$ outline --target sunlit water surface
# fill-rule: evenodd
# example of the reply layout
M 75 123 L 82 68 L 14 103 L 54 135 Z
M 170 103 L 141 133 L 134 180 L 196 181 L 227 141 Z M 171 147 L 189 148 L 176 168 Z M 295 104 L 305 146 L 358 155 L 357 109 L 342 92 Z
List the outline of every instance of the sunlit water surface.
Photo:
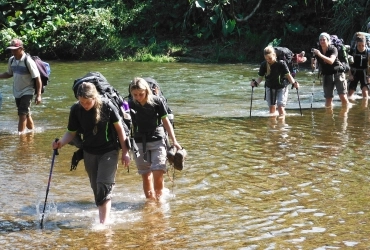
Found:
M 1 80 L 2 102 L 0 128 L 0 241 L 2 249 L 370 249 L 369 174 L 369 109 L 366 102 L 360 98 L 353 100 L 354 106 L 349 109 L 342 109 L 336 96 L 334 110 L 325 109 L 322 89 L 319 82 L 311 72 L 302 69 L 297 78 L 301 85 L 300 91 L 290 90 L 286 119 L 278 119 L 268 116 L 263 87 L 251 89 L 248 82 L 257 75 L 258 65 L 159 64 L 152 63 L 100 62 L 51 62 L 52 78 L 40 105 L 32 107 L 36 130 L 20 136 L 17 133 L 17 118 L 10 80 Z M 82 161 L 76 171 L 70 171 L 70 160 L 75 148 L 66 145 L 56 156 L 44 219 L 44 229 L 39 226 L 44 204 L 52 157 L 51 142 L 65 132 L 70 107 L 75 100 L 71 88 L 74 80 L 90 71 L 100 71 L 123 94 L 127 93 L 128 84 L 134 76 L 151 76 L 158 80 L 175 114 L 175 129 L 178 140 L 189 152 L 183 172 L 170 172 L 165 180 L 167 189 L 161 202 L 146 202 L 142 191 L 141 180 L 132 162 L 129 174 L 121 165 L 117 174 L 110 223 L 105 226 L 99 225 L 97 212 Z

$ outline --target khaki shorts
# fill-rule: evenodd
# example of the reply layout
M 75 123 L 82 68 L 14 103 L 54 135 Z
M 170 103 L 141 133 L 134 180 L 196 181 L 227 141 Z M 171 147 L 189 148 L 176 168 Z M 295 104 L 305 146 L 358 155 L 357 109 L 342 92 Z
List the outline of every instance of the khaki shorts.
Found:
M 143 144 L 141 143 L 137 143 L 137 145 L 139 149 L 140 156 L 136 158 L 135 156 L 135 160 L 138 171 L 139 174 L 146 174 L 152 171 L 159 170 L 163 170 L 161 171 L 166 172 L 166 164 L 167 156 L 165 142 L 163 139 L 158 141 L 148 142 L 146 143 L 147 159 L 147 161 L 144 161 L 143 156 L 144 156 L 143 151 Z
M 334 88 L 336 88 L 338 95 L 345 94 L 347 94 L 347 82 L 345 77 L 345 73 L 334 73 L 336 74 L 328 75 L 323 75 L 323 83 L 324 97 L 327 98 L 333 98 L 334 96 Z

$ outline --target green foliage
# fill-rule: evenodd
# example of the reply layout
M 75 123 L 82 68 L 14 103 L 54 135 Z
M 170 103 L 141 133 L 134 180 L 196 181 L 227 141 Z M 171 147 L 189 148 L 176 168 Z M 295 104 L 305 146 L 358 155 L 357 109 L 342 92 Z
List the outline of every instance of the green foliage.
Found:
M 4 29 L 0 30 L 0 54 L 4 54 L 7 53 L 6 48 L 7 47 L 8 47 L 11 40 L 15 37 L 17 37 L 16 33 L 10 28 L 6 28 L 8 29 Z
M 270 43 L 286 46 L 295 51 L 307 50 L 316 42 L 318 34 L 324 31 L 341 36 L 347 43 L 354 33 L 364 29 L 369 19 L 367 15 L 370 11 L 370 0 L 340 0 L 336 1 L 314 0 L 299 1 L 295 0 L 265 1 L 251 15 L 259 0 L 191 0 L 185 1 L 171 0 L 163 1 L 143 0 L 121 1 L 91 0 L 12 0 L 0 0 L 0 23 L 2 27 L 0 33 L 1 39 L 0 57 L 5 58 L 8 54 L 4 49 L 13 36 L 23 39 L 29 53 L 41 55 L 45 58 L 62 59 L 105 59 L 151 61 L 168 61 L 177 60 L 181 57 L 190 57 L 191 46 L 207 45 L 204 51 L 200 50 L 195 54 L 206 61 L 223 61 L 260 60 L 263 48 Z

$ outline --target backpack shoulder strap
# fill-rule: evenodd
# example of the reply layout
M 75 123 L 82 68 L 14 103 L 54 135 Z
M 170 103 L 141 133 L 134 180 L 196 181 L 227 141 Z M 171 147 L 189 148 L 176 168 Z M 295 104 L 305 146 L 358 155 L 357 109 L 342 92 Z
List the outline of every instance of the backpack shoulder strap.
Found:
M 28 72 L 30 73 L 29 67 L 28 64 L 28 57 L 30 57 L 30 56 L 27 52 L 25 58 L 24 63 L 26 67 Z
M 368 60 L 367 73 L 368 76 L 370 76 L 370 57 L 369 50 L 370 48 L 368 47 L 366 47 Z

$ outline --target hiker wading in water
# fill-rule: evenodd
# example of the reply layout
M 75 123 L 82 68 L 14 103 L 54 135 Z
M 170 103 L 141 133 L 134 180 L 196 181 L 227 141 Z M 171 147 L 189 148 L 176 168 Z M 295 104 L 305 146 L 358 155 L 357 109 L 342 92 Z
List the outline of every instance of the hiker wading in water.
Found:
M 142 177 L 143 187 L 145 197 L 149 199 L 158 200 L 162 195 L 164 184 L 164 180 L 163 175 L 167 170 L 166 164 L 167 156 L 165 138 L 166 138 L 165 129 L 174 146 L 178 150 L 182 149 L 181 145 L 177 142 L 173 128 L 168 118 L 168 114 L 164 104 L 160 97 L 153 95 L 147 82 L 142 78 L 137 77 L 133 79 L 130 85 L 130 92 L 134 100 L 129 100 L 129 105 L 133 119 L 134 131 L 134 139 L 138 147 L 140 155 L 135 158 L 136 165 L 139 173 Z
M 361 85 L 362 97 L 367 99 L 369 96 L 368 91 L 369 93 L 370 75 L 370 67 L 369 69 L 370 62 L 369 57 L 370 59 L 369 51 L 368 53 L 369 48 L 366 47 L 366 37 L 360 34 L 356 38 L 356 47 L 352 54 L 353 58 L 353 62 L 350 66 L 349 77 L 349 83 L 348 98 L 353 98 L 359 81 Z
M 94 84 L 87 82 L 83 82 L 78 88 L 77 94 L 78 98 L 78 102 L 73 105 L 70 110 L 68 125 L 67 130 L 62 138 L 52 144 L 52 149 L 59 149 L 70 142 L 76 135 L 78 130 L 83 132 L 83 154 L 85 169 L 88 175 L 90 181 L 90 185 L 94 193 L 95 201 L 99 214 L 99 220 L 101 224 L 106 224 L 109 218 L 111 207 L 111 201 L 113 189 L 115 185 L 115 178 L 118 166 L 119 152 L 122 151 L 121 162 L 125 167 L 128 167 L 130 160 L 128 149 L 125 142 L 127 138 L 126 137 L 119 113 L 111 102 L 102 99 Z M 122 149 L 120 150 L 111 131 L 111 125 L 115 129 Z
M 324 96 L 326 100 L 325 107 L 330 108 L 333 106 L 334 88 L 336 88 L 338 94 L 343 106 L 349 106 L 349 102 L 347 96 L 347 83 L 345 77 L 344 69 L 338 58 L 338 52 L 335 46 L 331 45 L 330 36 L 329 34 L 324 32 L 319 35 L 319 49 L 312 49 L 313 56 L 311 63 L 312 70 L 316 68 L 316 59 L 319 64 L 320 70 L 322 77 L 323 84 Z
M 285 116 L 285 107 L 287 102 L 289 89 L 288 91 L 289 82 L 297 89 L 299 88 L 299 83 L 293 78 L 285 61 L 277 61 L 276 53 L 272 46 L 269 46 L 264 49 L 264 55 L 265 61 L 261 65 L 258 73 L 259 77 L 255 81 L 251 81 L 250 85 L 256 88 L 265 76 L 265 83 L 266 99 L 269 109 L 270 114 L 276 114 L 276 107 L 278 111 L 280 117 Z

